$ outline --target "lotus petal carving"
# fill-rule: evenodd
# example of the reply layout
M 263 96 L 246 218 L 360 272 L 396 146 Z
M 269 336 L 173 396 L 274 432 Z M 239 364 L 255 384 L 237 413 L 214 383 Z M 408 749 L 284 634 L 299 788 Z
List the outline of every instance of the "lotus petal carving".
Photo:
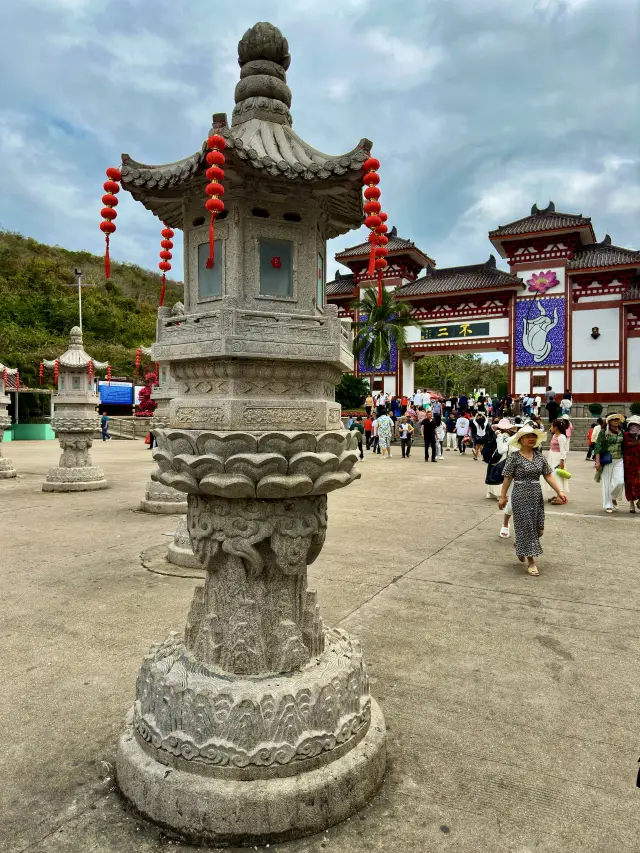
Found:
M 242 453 L 255 453 L 257 450 L 257 440 L 255 436 L 248 433 L 238 432 L 223 433 L 209 432 L 204 432 L 199 434 L 196 440 L 197 448 L 200 453 L 213 454 L 221 457 L 225 460 L 234 455 Z
M 256 483 L 263 477 L 270 475 L 286 475 L 288 464 L 286 458 L 278 453 L 241 453 L 228 458 L 225 464 L 225 472 L 233 474 L 237 473 L 243 474 Z
M 313 482 L 310 477 L 301 475 L 285 476 L 270 475 L 265 477 L 257 484 L 256 495 L 259 498 L 270 499 L 276 499 L 300 497 L 310 494 L 313 487 Z
M 303 452 L 312 452 L 316 450 L 317 442 L 317 438 L 315 434 L 302 432 L 286 433 L 270 432 L 260 436 L 258 440 L 258 448 L 260 452 L 272 452 L 281 454 L 287 458 L 291 458 L 295 454 Z
M 290 459 L 289 464 L 289 472 L 292 474 L 301 474 L 309 476 L 314 480 L 321 474 L 337 470 L 339 462 L 337 456 L 330 453 L 310 453 L 305 452 L 297 454 Z
M 256 496 L 256 490 L 254 482 L 246 476 L 239 474 L 228 474 L 213 474 L 205 476 L 200 482 L 199 487 L 200 492 L 207 495 L 230 498 L 251 498 Z
M 335 472 L 323 474 L 315 481 L 312 494 L 324 494 L 330 491 L 346 486 L 351 480 L 350 473 L 343 471 L 335 471 Z

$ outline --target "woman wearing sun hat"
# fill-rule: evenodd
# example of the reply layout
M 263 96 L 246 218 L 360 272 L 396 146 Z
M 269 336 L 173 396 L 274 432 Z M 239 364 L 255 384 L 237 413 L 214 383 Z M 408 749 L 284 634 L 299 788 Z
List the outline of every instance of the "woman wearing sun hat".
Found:
M 630 504 L 630 513 L 636 513 L 636 506 L 640 510 L 640 415 L 631 415 L 627 421 L 627 429 L 623 436 L 623 454 L 625 495 Z
M 539 449 L 545 437 L 545 432 L 527 425 L 520 428 L 510 441 L 516 451 L 507 456 L 503 472 L 504 478 L 499 505 L 500 510 L 507 506 L 507 493 L 513 481 L 513 487 L 511 498 L 515 535 L 515 546 L 518 559 L 527 565 L 528 574 L 534 576 L 540 575 L 535 559 L 543 552 L 539 540 L 544 531 L 544 500 L 540 483 L 541 475 L 555 492 L 562 503 L 566 503 L 567 499 L 553 475 L 553 471 Z
M 595 453 L 595 459 L 596 471 L 595 480 L 602 483 L 603 507 L 608 514 L 618 510 L 617 500 L 621 496 L 624 486 L 623 437 L 622 426 L 625 419 L 623 414 L 615 413 L 607 416 L 606 421 L 606 429 L 600 431 L 596 442 Z

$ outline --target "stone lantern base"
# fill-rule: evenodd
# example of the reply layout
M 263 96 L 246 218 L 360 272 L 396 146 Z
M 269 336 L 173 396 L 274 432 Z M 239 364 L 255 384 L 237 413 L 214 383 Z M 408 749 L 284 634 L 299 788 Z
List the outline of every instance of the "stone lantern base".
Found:
M 178 491 L 168 486 L 150 479 L 147 484 L 145 491 L 145 496 L 140 505 L 140 510 L 147 513 L 156 514 L 185 514 L 187 509 L 186 499 L 184 493 Z
M 180 636 L 173 634 L 145 657 L 138 680 L 137 699 L 117 748 L 117 781 L 122 792 L 141 814 L 183 839 L 195 845 L 265 844 L 313 834 L 354 814 L 372 798 L 383 781 L 386 758 L 386 736 L 384 719 L 377 703 L 369 695 L 359 642 L 341 630 L 324 630 L 324 645 L 299 672 L 229 678 L 229 674 L 197 660 Z
M 65 468 L 57 467 L 49 469 L 41 490 L 47 492 L 73 492 L 97 490 L 107 488 L 108 484 L 102 468 L 95 466 L 75 468 Z
M 0 479 L 8 479 L 17 477 L 17 473 L 13 466 L 11 460 L 5 457 L 0 457 Z
M 128 725 L 119 742 L 117 765 L 118 784 L 127 798 L 143 816 L 162 826 L 170 833 L 194 845 L 249 845 L 281 842 L 319 832 L 346 819 L 364 807 L 379 789 L 384 777 L 386 757 L 386 739 L 384 719 L 377 703 L 371 699 L 371 722 L 365 736 L 351 751 L 327 764 L 293 775 L 247 781 L 210 777 L 169 768 L 150 757 L 135 738 L 132 726 Z
M 187 520 L 185 514 L 180 520 L 172 542 L 169 546 L 166 559 L 173 564 L 184 568 L 197 569 L 203 569 L 193 551 L 187 527 Z

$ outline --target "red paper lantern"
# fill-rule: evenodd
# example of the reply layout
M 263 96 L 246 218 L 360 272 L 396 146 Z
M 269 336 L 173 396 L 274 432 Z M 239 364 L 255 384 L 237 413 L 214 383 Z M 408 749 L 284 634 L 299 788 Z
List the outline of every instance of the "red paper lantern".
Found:
M 276 269 L 280 269 L 282 265 L 280 256 L 275 256 L 271 258 L 271 263 L 272 267 Z
M 379 199 L 381 194 L 381 190 L 376 186 L 371 185 L 366 187 L 364 191 L 364 197 L 369 200 L 375 200 Z
M 173 243 L 171 239 L 174 235 L 174 231 L 164 223 L 161 232 L 162 239 L 161 244 L 162 249 L 159 254 L 161 261 L 158 266 L 162 272 L 161 287 L 159 306 L 163 306 L 166 289 L 166 272 L 171 271 L 171 265 L 169 262 L 172 258 L 172 254 L 169 250 L 173 248 Z
M 364 210 L 366 214 L 379 214 L 381 209 L 381 205 L 379 201 L 373 200 L 371 201 L 367 201 L 364 205 Z
M 115 167 L 109 167 L 106 171 L 108 180 L 104 182 L 103 187 L 106 194 L 102 197 L 102 201 L 105 206 L 101 211 L 101 216 L 103 221 L 100 225 L 101 230 L 105 235 L 105 253 L 104 266 L 106 279 L 110 279 L 110 235 L 116 231 L 116 226 L 113 220 L 117 219 L 117 213 L 114 208 L 116 207 L 117 203 L 115 196 L 120 190 L 119 182 L 122 180 L 122 175 L 119 169 Z
M 221 167 L 225 164 L 225 157 L 223 153 L 226 147 L 226 140 L 219 134 L 212 134 L 207 141 L 208 152 L 206 158 L 209 168 L 205 174 L 210 182 L 205 188 L 205 192 L 209 197 L 205 203 L 205 207 L 210 214 L 209 231 L 209 256 L 206 262 L 206 268 L 211 269 L 214 265 L 215 237 L 215 219 L 224 209 L 224 203 L 220 198 L 224 193 L 224 188 L 221 183 L 224 178 L 224 171 Z

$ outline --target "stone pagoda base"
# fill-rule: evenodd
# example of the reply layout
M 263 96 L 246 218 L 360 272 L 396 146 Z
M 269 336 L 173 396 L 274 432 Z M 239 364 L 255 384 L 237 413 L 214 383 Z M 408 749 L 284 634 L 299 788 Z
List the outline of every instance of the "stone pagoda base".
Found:
M 341 630 L 324 630 L 324 647 L 298 672 L 239 678 L 199 661 L 175 633 L 146 656 L 138 680 L 137 699 L 119 743 L 117 758 L 117 777 L 120 790 L 141 814 L 192 844 L 262 844 L 282 841 L 314 833 L 345 819 L 364 806 L 380 786 L 385 772 L 386 738 L 384 719 L 376 702 L 370 696 L 359 643 Z
M 141 501 L 140 510 L 152 514 L 185 514 L 187 509 L 186 497 L 183 493 L 163 484 L 150 479 L 147 484 L 145 491 L 145 498 Z
M 73 492 L 97 490 L 107 488 L 108 484 L 103 469 L 97 466 L 87 466 L 85 467 L 56 467 L 49 469 L 41 490 L 48 492 Z
M 203 569 L 193 551 L 187 527 L 187 520 L 185 514 L 180 520 L 172 542 L 169 546 L 166 560 L 174 565 L 185 568 L 196 569 Z
M 11 460 L 5 457 L 0 457 L 0 479 L 8 479 L 17 477 L 17 473 L 13 466 Z

